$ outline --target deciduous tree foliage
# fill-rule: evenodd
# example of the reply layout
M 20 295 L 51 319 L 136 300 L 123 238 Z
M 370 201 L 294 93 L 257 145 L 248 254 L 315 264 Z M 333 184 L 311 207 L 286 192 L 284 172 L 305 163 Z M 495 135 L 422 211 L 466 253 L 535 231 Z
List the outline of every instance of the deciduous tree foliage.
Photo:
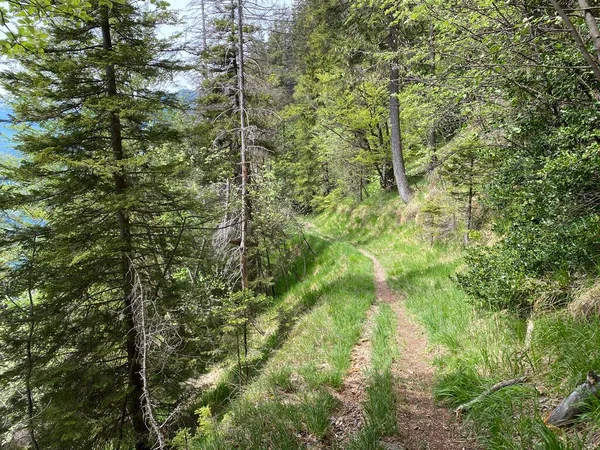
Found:
M 593 237 L 597 232 L 595 161 L 599 144 L 594 128 L 598 115 L 597 43 L 595 10 L 584 2 L 580 4 L 529 2 L 500 3 L 465 0 L 450 2 L 425 1 L 418 4 L 393 0 L 373 2 L 322 3 L 299 2 L 294 23 L 311 22 L 310 28 L 295 28 L 297 36 L 305 36 L 302 51 L 294 101 L 287 109 L 299 141 L 284 157 L 284 167 L 295 182 L 299 204 L 326 205 L 329 192 L 360 198 L 357 187 L 348 185 L 347 180 L 372 179 L 381 169 L 357 164 L 357 135 L 369 136 L 374 123 L 357 123 L 360 107 L 351 100 L 360 93 L 361 83 L 372 82 L 375 89 L 382 89 L 388 82 L 391 63 L 398 83 L 401 141 L 407 173 L 414 183 L 433 170 L 440 177 L 445 190 L 454 197 L 461 222 L 474 238 L 481 235 L 472 231 L 491 222 L 498 242 L 492 246 L 473 243 L 466 270 L 459 278 L 462 287 L 489 306 L 528 309 L 535 303 L 567 303 L 577 281 L 594 275 L 598 252 Z M 379 114 L 381 129 L 392 132 L 390 120 Z M 390 28 L 399 36 L 390 47 Z M 377 109 L 384 107 L 383 99 L 373 99 Z M 384 134 L 385 149 L 389 152 L 388 134 Z M 334 19 L 331 8 L 340 9 Z

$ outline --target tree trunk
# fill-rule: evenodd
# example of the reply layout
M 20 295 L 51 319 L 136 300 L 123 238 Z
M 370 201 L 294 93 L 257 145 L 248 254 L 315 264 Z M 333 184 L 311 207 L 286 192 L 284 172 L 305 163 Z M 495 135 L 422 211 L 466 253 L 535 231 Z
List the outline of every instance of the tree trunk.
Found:
M 399 71 L 397 63 L 393 61 L 391 65 L 389 89 L 390 93 L 390 103 L 389 107 L 390 111 L 391 135 L 392 158 L 394 174 L 399 194 L 402 199 L 405 203 L 409 203 L 412 196 L 412 192 L 410 188 L 406 174 L 403 156 L 403 148 L 400 124 L 400 112 L 398 95 L 400 90 L 399 75 Z M 389 38 L 391 50 L 397 50 L 396 37 L 396 31 L 395 26 L 391 26 Z
M 121 207 L 116 211 L 121 243 L 120 255 L 120 268 L 122 280 L 122 299 L 124 307 L 126 332 L 126 345 L 129 379 L 130 398 L 128 408 L 135 437 L 135 450 L 150 450 L 151 448 L 148 443 L 149 432 L 145 424 L 142 406 L 143 384 L 139 354 L 136 343 L 138 338 L 134 322 L 132 303 L 132 294 L 134 290 L 134 272 L 130 258 L 132 251 L 132 242 L 131 227 L 128 213 L 125 208 Z M 119 113 L 113 110 L 110 115 L 110 126 L 111 144 L 114 160 L 118 162 L 124 159 L 123 141 L 121 131 L 121 123 Z M 112 41 L 108 7 L 104 7 L 102 19 L 102 34 L 104 51 L 112 52 Z M 117 167 L 113 175 L 115 192 L 120 201 L 128 189 L 127 181 L 122 169 Z M 116 77 L 114 65 L 110 64 L 106 68 L 106 92 L 108 97 L 118 97 Z
M 237 29 L 238 47 L 237 58 L 238 62 L 237 66 L 237 70 L 240 128 L 241 178 L 241 198 L 242 202 L 241 223 L 240 256 L 241 288 L 243 292 L 247 291 L 249 287 L 247 244 L 249 229 L 249 223 L 250 207 L 248 190 L 248 186 L 250 181 L 249 174 L 249 165 L 247 158 L 246 116 L 245 111 L 246 106 L 245 95 L 245 72 L 244 49 L 244 31 L 243 0 L 238 0 L 237 4 L 238 16 Z M 248 316 L 243 324 L 244 361 L 246 372 L 246 381 L 248 380 L 249 374 L 249 369 L 247 364 L 248 356 L 248 337 L 247 322 Z
M 600 31 L 596 19 L 593 14 L 590 6 L 587 0 L 578 0 L 579 5 L 582 10 L 583 15 L 588 26 L 593 43 L 597 54 L 598 60 L 600 63 Z
M 238 0 L 237 34 L 238 40 L 238 56 L 237 72 L 239 107 L 240 129 L 241 182 L 241 194 L 242 198 L 241 225 L 240 258 L 240 266 L 242 290 L 248 289 L 247 243 L 248 231 L 248 188 L 249 174 L 247 156 L 246 132 L 245 99 L 244 47 L 243 46 L 244 35 L 243 30 L 243 0 Z
M 436 119 L 434 115 L 428 133 L 427 140 L 430 156 L 430 162 L 427 170 L 430 174 L 435 170 L 438 164 L 438 160 L 436 152 Z M 431 69 L 432 75 L 435 75 L 436 65 L 436 60 L 435 37 L 433 23 L 431 23 L 429 30 L 429 38 L 428 42 L 429 46 L 429 53 L 431 64 Z
M 596 80 L 600 82 L 600 62 L 597 60 L 589 53 L 581 36 L 566 13 L 556 0 L 549 0 L 550 2 L 564 22 L 567 29 L 571 35 L 575 42 L 576 46 L 594 73 Z
M 29 304 L 29 314 L 28 319 L 29 325 L 29 329 L 27 341 L 27 363 L 26 386 L 28 409 L 28 430 L 32 446 L 33 446 L 34 450 L 40 450 L 40 448 L 35 435 L 34 424 L 34 401 L 31 381 L 33 370 L 33 361 L 32 346 L 35 327 L 34 305 L 33 296 L 34 282 L 30 264 L 27 279 L 27 289 Z M 36 253 L 36 236 L 34 235 L 33 239 L 32 260 L 35 259 Z
M 392 186 L 390 181 L 394 173 L 390 173 L 387 159 L 384 159 L 381 169 L 377 168 L 380 173 L 380 182 L 381 186 L 386 192 L 390 191 Z M 377 127 L 377 136 L 378 138 L 380 151 L 382 151 L 384 147 L 385 143 L 382 126 L 378 122 Z
M 596 396 L 600 396 L 600 378 L 592 371 L 588 372 L 587 381 L 580 385 L 565 399 L 554 409 L 544 421 L 547 425 L 552 425 L 557 427 L 572 424 L 577 417 L 583 412 L 583 403 L 591 397 Z
M 201 4 L 202 26 L 202 41 L 203 45 L 202 50 L 205 51 L 207 50 L 207 27 L 206 18 L 205 1 L 207 0 L 201 0 Z
M 465 239 L 465 243 L 468 243 L 469 237 L 469 232 L 471 231 L 472 227 L 473 200 L 475 194 L 474 189 L 474 157 L 472 154 L 470 160 L 469 185 L 468 193 L 467 216 L 467 231 Z

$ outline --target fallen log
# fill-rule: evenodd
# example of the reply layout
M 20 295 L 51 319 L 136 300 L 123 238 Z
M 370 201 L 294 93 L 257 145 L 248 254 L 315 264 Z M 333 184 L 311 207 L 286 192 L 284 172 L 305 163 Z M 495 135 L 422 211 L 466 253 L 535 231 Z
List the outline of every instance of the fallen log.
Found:
M 544 419 L 544 423 L 557 427 L 568 425 L 572 423 L 583 411 L 584 402 L 593 396 L 600 397 L 600 377 L 593 371 L 588 372 L 587 381 L 580 385 L 566 398 Z
M 491 394 L 500 390 L 507 387 L 519 384 L 522 384 L 528 381 L 528 376 L 517 378 L 500 382 L 494 385 L 475 398 L 468 402 L 461 405 L 455 409 L 455 414 L 459 417 L 470 409 L 472 406 Z

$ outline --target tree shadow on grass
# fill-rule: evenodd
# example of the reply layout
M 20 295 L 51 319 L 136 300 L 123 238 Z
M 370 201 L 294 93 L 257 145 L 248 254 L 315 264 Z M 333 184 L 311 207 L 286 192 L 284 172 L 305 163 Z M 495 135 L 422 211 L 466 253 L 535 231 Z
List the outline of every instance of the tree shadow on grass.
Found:
M 273 301 L 276 306 L 296 285 L 302 282 L 311 275 L 320 261 L 320 257 L 324 255 L 333 243 L 323 238 L 313 234 L 310 234 L 306 236 L 307 246 L 300 255 L 295 258 L 287 269 L 287 272 L 278 278 L 275 282 L 274 288 L 277 294 Z
M 283 360 L 284 376 L 278 379 L 279 367 L 269 374 L 276 374 L 277 381 L 269 380 L 267 384 L 268 388 L 259 399 L 242 399 L 231 404 L 243 391 L 229 391 L 227 398 L 221 398 L 218 412 L 221 417 L 225 410 L 233 411 L 233 419 L 229 421 L 226 432 L 218 437 L 229 448 L 251 449 L 268 448 L 305 448 L 306 439 L 323 438 L 329 428 L 331 413 L 338 403 L 330 390 L 340 388 L 351 358 L 351 352 L 359 338 L 362 326 L 348 329 L 347 324 L 361 324 L 365 317 L 369 295 L 374 293 L 373 276 L 342 270 L 336 277 L 305 296 L 295 309 L 286 313 L 277 330 L 263 346 L 261 356 L 253 361 L 252 372 L 253 378 L 265 373 L 263 369 L 277 351 L 283 349 L 298 322 L 317 307 L 327 305 L 332 328 L 326 328 L 318 340 L 313 340 L 316 329 L 314 324 L 296 336 L 311 345 L 331 349 L 315 357 L 311 346 L 298 354 L 293 348 L 288 350 L 292 358 Z M 299 384 L 289 384 L 289 375 L 294 372 L 300 374 L 305 380 Z M 309 376 L 303 372 L 308 368 Z M 215 411 L 211 404 L 211 413 Z
M 277 328 L 257 350 L 260 356 L 247 361 L 247 367 L 242 367 L 243 375 L 237 365 L 230 368 L 215 387 L 205 392 L 195 404 L 193 410 L 206 406 L 210 407 L 212 413 L 219 417 L 225 413 L 232 401 L 240 395 L 248 384 L 260 374 L 262 369 L 274 354 L 286 341 L 290 333 L 299 320 L 312 310 L 324 294 L 340 283 L 341 279 L 338 278 L 329 284 L 303 294 L 301 301 L 289 310 L 285 311 L 281 309 L 277 319 Z M 285 281 L 279 280 L 277 284 L 279 286 L 277 298 L 269 307 L 276 308 L 295 286 L 306 280 L 321 261 L 321 257 L 325 254 L 333 243 L 327 240 L 311 234 L 309 240 L 310 249 L 308 253 L 295 259 L 291 265 Z M 188 426 L 195 428 L 196 424 L 193 414 L 186 421 Z M 241 384 L 239 380 L 244 380 Z

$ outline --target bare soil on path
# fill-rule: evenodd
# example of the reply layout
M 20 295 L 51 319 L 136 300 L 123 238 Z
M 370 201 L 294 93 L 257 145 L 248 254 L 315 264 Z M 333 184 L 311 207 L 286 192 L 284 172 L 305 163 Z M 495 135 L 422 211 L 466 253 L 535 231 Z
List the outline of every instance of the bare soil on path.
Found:
M 368 380 L 365 368 L 370 366 L 372 343 L 372 331 L 377 304 L 373 304 L 368 311 L 360 340 L 352 350 L 350 368 L 340 391 L 331 391 L 332 395 L 338 400 L 339 405 L 334 415 L 330 418 L 331 426 L 329 430 L 329 440 L 338 443 L 347 441 L 350 437 L 364 426 L 365 418 L 363 406 L 366 400 L 366 391 Z

